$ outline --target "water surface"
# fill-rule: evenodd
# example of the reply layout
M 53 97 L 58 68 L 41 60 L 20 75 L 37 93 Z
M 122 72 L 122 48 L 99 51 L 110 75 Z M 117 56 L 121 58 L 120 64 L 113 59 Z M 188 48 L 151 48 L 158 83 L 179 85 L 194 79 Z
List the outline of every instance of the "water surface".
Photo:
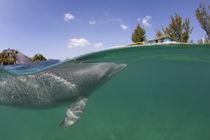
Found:
M 163 46 L 153 46 L 117 49 L 100 52 L 82 56 L 63 63 L 100 62 L 106 62 L 125 63 L 128 65 L 126 69 L 115 76 L 108 82 L 89 97 L 86 110 L 78 122 L 73 126 L 63 129 L 58 126 L 65 116 L 66 107 L 61 107 L 53 109 L 43 110 L 30 110 L 0 106 L 0 139 L 5 140 L 80 140 L 88 139 L 93 140 L 187 140 L 210 140 L 210 101 L 210 45 L 175 45 L 171 46 L 165 45 Z

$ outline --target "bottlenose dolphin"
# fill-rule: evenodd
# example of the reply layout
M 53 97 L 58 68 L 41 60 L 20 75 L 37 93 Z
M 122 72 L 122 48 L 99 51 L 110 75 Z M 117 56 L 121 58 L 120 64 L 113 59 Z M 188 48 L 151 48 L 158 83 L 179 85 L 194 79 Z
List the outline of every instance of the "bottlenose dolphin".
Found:
M 59 126 L 64 127 L 70 126 L 75 123 L 80 117 L 84 111 L 86 106 L 88 96 L 95 90 L 101 86 L 114 75 L 122 70 L 126 67 L 126 64 L 104 63 L 87 63 L 71 64 L 67 63 L 65 64 L 59 65 L 34 74 L 18 75 L 4 74 L 0 80 L 0 105 L 7 105 L 16 107 L 39 108 L 47 108 L 54 107 L 67 104 L 70 104 L 66 112 L 66 116 Z M 0 72 L 0 74 L 4 72 Z

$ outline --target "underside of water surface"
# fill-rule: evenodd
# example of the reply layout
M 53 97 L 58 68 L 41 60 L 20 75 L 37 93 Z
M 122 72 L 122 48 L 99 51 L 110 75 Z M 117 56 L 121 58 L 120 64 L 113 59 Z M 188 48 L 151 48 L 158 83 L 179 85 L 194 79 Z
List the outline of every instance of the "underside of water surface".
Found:
M 88 98 L 86 110 L 80 119 L 74 125 L 67 128 L 59 128 L 58 124 L 62 121 L 65 115 L 66 107 L 62 107 L 50 109 L 38 110 L 34 110 L 15 108 L 4 106 L 0 106 L 0 139 L 5 140 L 80 140 L 88 139 L 93 140 L 188 140 L 210 140 L 210 101 L 210 45 L 160 45 L 158 46 L 151 46 L 115 49 L 99 52 L 78 57 L 72 60 L 61 63 L 60 65 L 67 63 L 85 63 L 106 62 L 123 63 L 127 64 L 126 69 L 115 76 L 101 88 L 96 91 Z

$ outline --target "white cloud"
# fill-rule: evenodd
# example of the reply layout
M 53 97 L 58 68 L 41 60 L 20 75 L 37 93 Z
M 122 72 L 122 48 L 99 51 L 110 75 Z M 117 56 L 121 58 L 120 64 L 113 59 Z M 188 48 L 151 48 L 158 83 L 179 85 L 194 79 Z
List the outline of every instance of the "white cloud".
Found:
M 96 21 L 89 21 L 89 24 L 92 25 L 96 24 Z
M 100 41 L 99 43 L 95 43 L 94 46 L 96 48 L 98 48 L 102 46 L 102 43 Z
M 139 18 L 137 18 L 137 20 L 139 23 L 141 19 Z
M 125 25 L 120 25 L 120 26 L 123 30 L 127 30 L 129 27 Z
M 69 42 L 68 46 L 66 47 L 70 48 L 81 47 L 90 46 L 91 45 L 89 41 L 83 38 L 78 39 L 74 38 L 75 39 L 70 39 Z
M 151 27 L 153 25 L 149 24 L 150 19 L 151 21 L 151 16 L 145 16 L 142 21 L 142 23 L 144 26 Z
M 69 20 L 74 20 L 76 18 L 72 15 L 73 14 L 67 13 L 65 14 L 64 15 L 64 19 L 67 23 Z
M 89 46 L 93 46 L 93 48 L 102 48 L 102 44 L 103 45 L 101 42 L 97 43 L 90 43 L 87 39 L 83 38 L 78 38 L 80 39 L 75 38 L 74 39 L 70 39 L 67 47 L 70 48 L 85 47 Z

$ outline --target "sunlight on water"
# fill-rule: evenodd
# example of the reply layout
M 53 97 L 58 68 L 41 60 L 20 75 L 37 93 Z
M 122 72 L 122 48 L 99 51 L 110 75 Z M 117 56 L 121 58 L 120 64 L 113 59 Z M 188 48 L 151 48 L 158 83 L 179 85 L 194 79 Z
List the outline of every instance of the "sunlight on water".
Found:
M 88 98 L 87 107 L 85 112 L 78 122 L 74 125 L 67 128 L 59 128 L 58 124 L 64 118 L 66 107 L 62 107 L 50 109 L 36 110 L 32 110 L 0 106 L 0 139 L 5 140 L 12 140 L 16 139 L 27 140 L 60 140 L 64 139 L 81 140 L 87 139 L 94 140 L 104 139 L 117 140 L 196 140 L 200 139 L 205 140 L 210 140 L 210 112 L 209 108 L 210 104 L 209 100 L 210 98 L 210 46 L 186 45 L 178 45 L 173 47 L 167 46 L 161 46 L 141 47 L 120 49 L 105 51 L 83 56 L 71 61 L 64 63 L 87 62 L 104 62 L 127 63 L 127 68 L 114 77 L 107 83 Z

